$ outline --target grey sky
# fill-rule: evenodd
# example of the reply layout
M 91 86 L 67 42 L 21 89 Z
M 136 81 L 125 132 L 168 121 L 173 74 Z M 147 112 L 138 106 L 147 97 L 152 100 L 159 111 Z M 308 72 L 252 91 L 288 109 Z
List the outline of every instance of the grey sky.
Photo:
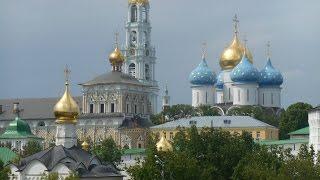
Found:
M 265 48 L 267 40 L 272 42 L 272 61 L 275 67 L 283 72 L 285 80 L 283 87 L 282 98 L 284 106 L 297 101 L 305 101 L 314 105 L 320 103 L 319 89 L 320 85 L 319 57 L 320 27 L 320 0 L 303 1 L 287 0 L 260 1 L 254 0 L 226 0 L 222 1 L 210 0 L 151 0 L 152 42 L 156 47 L 157 53 L 156 77 L 161 87 L 167 82 L 173 104 L 182 103 L 191 103 L 191 91 L 188 81 L 190 71 L 197 66 L 201 58 L 201 42 L 206 41 L 208 45 L 208 63 L 217 74 L 220 69 L 218 62 L 220 54 L 225 46 L 230 43 L 233 33 L 232 17 L 237 13 L 240 21 L 240 33 L 247 36 L 248 45 L 254 56 L 254 63 L 260 70 L 266 62 Z M 47 97 L 60 96 L 63 90 L 63 69 L 66 63 L 71 67 L 72 90 L 74 95 L 81 95 L 81 88 L 77 84 L 88 80 L 111 69 L 106 58 L 113 47 L 114 32 L 119 31 L 121 41 L 124 42 L 124 29 L 127 13 L 127 0 L 30 0 L 26 1 L 12 0 L 0 0 L 0 98 Z

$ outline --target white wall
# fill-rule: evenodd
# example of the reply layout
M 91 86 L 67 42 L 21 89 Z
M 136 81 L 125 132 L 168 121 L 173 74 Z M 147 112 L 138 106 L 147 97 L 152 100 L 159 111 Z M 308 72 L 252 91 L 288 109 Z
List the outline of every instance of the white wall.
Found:
M 281 107 L 281 89 L 278 85 L 278 87 L 274 86 L 269 86 L 271 87 L 259 87 L 259 105 L 266 107 Z
M 221 104 L 219 103 L 224 103 L 224 97 L 223 90 L 217 89 L 216 90 L 216 103 Z
M 243 84 L 238 83 L 234 83 L 233 86 L 233 104 L 236 105 L 257 105 L 258 103 L 258 87 L 257 83 Z
M 215 88 L 212 84 L 212 86 L 192 86 L 192 105 L 193 107 L 197 107 L 200 105 L 213 105 L 215 102 Z
M 320 151 L 320 110 L 316 110 L 309 112 L 308 116 L 309 130 L 309 146 L 313 145 L 315 152 L 316 152 Z

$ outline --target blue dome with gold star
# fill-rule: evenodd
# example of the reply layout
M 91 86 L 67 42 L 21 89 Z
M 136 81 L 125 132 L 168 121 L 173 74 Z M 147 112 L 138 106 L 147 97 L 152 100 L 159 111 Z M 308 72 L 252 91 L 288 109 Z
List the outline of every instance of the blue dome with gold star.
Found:
M 259 73 L 257 69 L 249 62 L 248 58 L 244 55 L 243 56 L 241 62 L 233 69 L 230 76 L 232 81 L 240 83 L 247 83 L 258 82 L 259 78 Z
M 283 82 L 283 77 L 280 71 L 274 68 L 271 62 L 270 58 L 269 58 L 266 65 L 265 66 L 260 72 L 259 83 L 260 86 L 280 86 Z
M 218 75 L 216 81 L 216 88 L 219 89 L 223 89 L 224 84 L 223 77 L 223 71 L 221 71 Z
M 203 58 L 200 64 L 193 70 L 189 76 L 189 80 L 192 85 L 214 85 L 216 81 L 216 74 L 209 68 L 205 59 L 206 58 Z

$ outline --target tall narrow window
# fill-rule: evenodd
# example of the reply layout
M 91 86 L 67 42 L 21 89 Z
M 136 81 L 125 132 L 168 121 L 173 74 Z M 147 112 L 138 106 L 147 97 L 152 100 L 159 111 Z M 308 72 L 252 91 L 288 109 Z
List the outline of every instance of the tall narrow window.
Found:
M 256 139 L 260 139 L 260 131 L 259 131 L 257 132 L 256 133 Z
M 196 92 L 197 104 L 199 103 L 199 92 Z
M 129 113 L 129 104 L 127 104 L 126 107 L 126 112 Z
M 150 80 L 150 69 L 148 64 L 145 64 L 145 76 L 146 80 Z
M 89 109 L 89 113 L 93 113 L 94 109 L 94 105 L 92 104 L 90 104 Z
M 274 97 L 272 92 L 271 94 L 271 103 L 273 106 L 274 102 Z
M 249 102 L 249 89 L 247 89 L 247 102 Z
M 134 4 L 131 8 L 131 22 L 136 22 L 137 20 L 137 6 L 135 5 Z
M 228 92 L 229 100 L 231 100 L 231 90 L 232 89 L 228 88 Z
M 238 102 L 240 102 L 240 90 L 238 88 Z
M 137 114 L 137 105 L 134 105 L 134 113 Z
M 115 111 L 115 104 L 113 103 L 111 103 L 111 113 L 114 113 Z
M 132 62 L 129 66 L 129 74 L 134 77 L 135 77 L 136 73 L 135 71 L 136 67 L 135 69 L 135 64 L 133 63 Z
M 208 94 L 206 91 L 206 98 L 205 96 L 206 100 L 206 104 L 207 104 Z
M 140 7 L 142 8 L 142 20 L 143 22 L 147 22 L 147 12 L 145 6 Z
M 262 95 L 263 95 L 262 99 L 263 97 L 263 106 L 265 102 L 265 97 L 264 92 Z
M 100 104 L 100 113 L 105 113 L 105 104 Z
M 142 105 L 142 109 L 141 113 L 144 114 L 144 105 Z

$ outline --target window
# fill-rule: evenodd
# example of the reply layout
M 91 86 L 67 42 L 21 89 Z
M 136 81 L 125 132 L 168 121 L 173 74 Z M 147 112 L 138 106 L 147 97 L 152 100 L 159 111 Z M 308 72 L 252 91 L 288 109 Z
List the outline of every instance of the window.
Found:
M 249 90 L 247 88 L 247 102 L 249 102 Z
M 100 113 L 105 113 L 105 104 L 100 104 Z
M 274 97 L 272 92 L 271 94 L 271 102 L 272 106 L 274 102 Z
M 232 89 L 228 88 L 228 92 L 229 100 L 231 100 L 231 90 Z
M 170 132 L 170 138 L 169 136 L 170 140 L 173 140 L 174 137 L 173 132 Z
M 126 112 L 129 113 L 129 104 L 127 104 L 126 107 Z
M 260 139 L 260 132 L 259 130 L 256 134 L 256 139 Z
M 137 105 L 134 105 L 134 113 L 137 114 Z
M 238 102 L 240 102 L 240 90 L 238 88 Z
M 135 64 L 133 63 L 132 62 L 129 66 L 129 74 L 134 77 L 135 77 L 136 73 L 135 72 Z
M 166 140 L 166 132 L 163 132 L 164 137 Z
M 263 106 L 265 103 L 265 96 L 263 92 L 263 98 L 262 96 L 263 100 Z
M 0 105 L 0 113 L 4 112 L 3 111 L 2 105 Z
M 207 105 L 208 94 L 206 91 L 206 103 Z
M 197 100 L 196 101 L 198 105 L 199 102 L 199 92 L 196 92 L 196 96 Z
M 144 114 L 144 105 L 142 105 L 142 109 L 141 113 Z
M 141 144 L 139 142 L 138 147 L 138 148 L 142 148 Z
M 131 22 L 136 22 L 137 20 L 137 6 L 135 5 L 134 4 L 131 8 Z
M 144 47 L 147 48 L 148 46 L 148 39 L 147 38 L 148 36 L 146 31 L 144 31 L 143 36 L 142 42 L 144 43 Z M 147 54 L 146 56 L 148 56 Z
M 132 47 L 136 47 L 137 41 L 137 35 L 136 31 L 132 31 L 130 35 L 131 42 L 130 43 L 131 48 Z
M 94 104 L 90 104 L 89 109 L 89 113 L 93 113 L 94 111 Z
M 140 7 L 142 8 L 142 18 L 143 22 L 147 22 L 147 12 L 145 6 Z
M 148 64 L 145 64 L 145 76 L 146 80 L 150 80 L 150 69 Z
M 115 112 L 115 104 L 113 103 L 111 103 L 111 113 Z

